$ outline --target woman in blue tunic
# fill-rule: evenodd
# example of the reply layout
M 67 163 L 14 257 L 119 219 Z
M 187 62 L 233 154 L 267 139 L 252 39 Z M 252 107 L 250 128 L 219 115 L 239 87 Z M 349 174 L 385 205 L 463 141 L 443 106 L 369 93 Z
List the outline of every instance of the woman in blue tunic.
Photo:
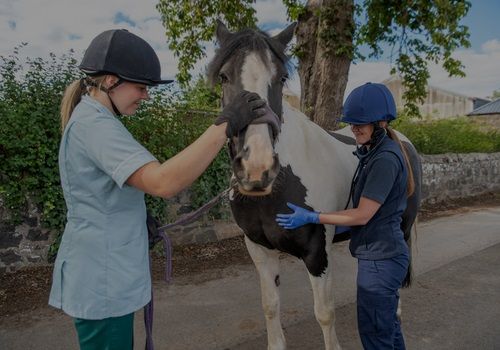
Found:
M 399 290 L 406 275 L 409 262 L 409 250 L 400 227 L 402 215 L 406 207 L 407 197 L 413 192 L 414 184 L 407 156 L 396 134 L 387 124 L 396 118 L 396 109 L 393 97 L 387 87 L 381 84 L 368 83 L 353 90 L 345 102 L 342 121 L 350 124 L 358 146 L 355 155 L 360 159 L 353 183 L 353 208 L 330 213 L 321 213 L 308 210 L 288 203 L 293 212 L 289 214 L 278 214 L 277 219 L 278 224 L 287 229 L 293 229 L 306 224 L 332 224 L 338 226 L 349 226 L 351 231 L 351 239 L 349 247 L 352 255 L 358 259 L 357 296 L 358 329 L 364 349 L 376 350 L 385 349 L 406 349 L 397 312 L 399 297 Z
M 242 92 L 227 105 L 216 120 L 196 141 L 177 155 L 162 164 L 132 137 L 116 116 L 134 114 L 142 101 L 149 98 L 148 87 L 171 82 L 162 79 L 159 59 L 150 45 L 139 37 L 125 30 L 109 30 L 98 35 L 90 44 L 79 67 L 87 76 L 67 87 L 61 104 L 62 136 L 59 153 L 60 178 L 67 207 L 67 222 L 55 263 L 49 304 L 61 309 L 74 318 L 81 349 L 109 350 L 114 349 L 127 350 L 133 348 L 133 314 L 150 301 L 151 291 L 144 193 L 162 197 L 171 197 L 187 187 L 206 169 L 226 142 L 227 137 L 231 137 L 265 112 L 266 103 L 256 93 Z

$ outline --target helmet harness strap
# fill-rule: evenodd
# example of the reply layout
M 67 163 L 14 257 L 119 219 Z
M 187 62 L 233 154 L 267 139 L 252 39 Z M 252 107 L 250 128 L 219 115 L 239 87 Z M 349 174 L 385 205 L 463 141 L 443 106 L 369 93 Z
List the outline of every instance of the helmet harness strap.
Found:
M 112 90 L 118 86 L 125 82 L 125 80 L 119 77 L 117 82 L 112 85 L 108 88 L 105 87 L 101 85 L 99 87 L 98 85 L 93 79 L 89 77 L 85 77 L 80 80 L 80 84 L 86 86 L 86 87 L 90 86 L 98 88 L 102 91 L 106 93 L 111 103 L 114 112 L 117 116 L 121 116 L 122 114 L 118 109 L 115 104 L 109 93 Z

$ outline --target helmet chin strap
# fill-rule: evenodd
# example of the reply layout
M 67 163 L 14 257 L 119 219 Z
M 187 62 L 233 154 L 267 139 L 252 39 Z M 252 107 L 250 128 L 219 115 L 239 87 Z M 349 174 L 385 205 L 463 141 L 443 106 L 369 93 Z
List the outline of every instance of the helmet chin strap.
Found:
M 384 140 L 387 135 L 387 130 L 383 127 L 379 126 L 378 122 L 373 122 L 374 130 L 371 136 L 370 140 L 364 143 L 360 146 L 358 146 L 355 152 L 358 156 L 367 156 L 373 150 Z
M 118 78 L 117 82 L 116 82 L 108 88 L 107 88 L 101 85 L 99 87 L 94 80 L 89 77 L 86 77 L 84 81 L 86 86 L 98 87 L 100 90 L 106 93 L 111 103 L 114 112 L 116 116 L 121 116 L 122 114 L 117 107 L 114 102 L 110 94 L 111 90 L 112 90 L 118 86 L 125 82 L 125 80 L 121 78 Z
M 116 83 L 115 83 L 111 86 L 108 88 L 106 88 L 101 85 L 100 90 L 101 90 L 106 93 L 110 101 L 114 112 L 116 116 L 121 116 L 122 114 L 117 107 L 114 102 L 110 94 L 111 90 L 112 90 L 124 82 L 125 81 L 121 78 L 119 78 Z

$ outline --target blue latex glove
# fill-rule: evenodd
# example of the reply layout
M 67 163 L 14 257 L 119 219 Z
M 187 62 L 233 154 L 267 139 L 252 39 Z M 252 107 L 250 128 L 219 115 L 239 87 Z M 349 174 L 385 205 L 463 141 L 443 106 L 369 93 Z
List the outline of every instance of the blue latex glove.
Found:
M 276 220 L 278 223 L 278 225 L 286 229 L 294 229 L 309 223 L 318 224 L 319 222 L 319 212 L 310 211 L 301 207 L 295 205 L 291 203 L 287 203 L 287 206 L 295 212 L 288 214 L 277 214 Z

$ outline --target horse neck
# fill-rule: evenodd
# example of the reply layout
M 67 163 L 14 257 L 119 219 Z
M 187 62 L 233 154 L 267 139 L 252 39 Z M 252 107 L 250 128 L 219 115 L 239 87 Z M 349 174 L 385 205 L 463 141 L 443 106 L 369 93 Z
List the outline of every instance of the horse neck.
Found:
M 319 210 L 329 210 L 333 208 L 340 209 L 344 205 L 348 195 L 349 184 L 357 164 L 357 159 L 352 153 L 355 147 L 341 142 L 336 139 L 310 120 L 302 112 L 290 107 L 284 100 L 283 107 L 283 125 L 275 149 L 279 156 L 281 167 L 285 168 L 289 167 L 293 174 L 298 177 L 307 189 L 306 203 Z
M 283 110 L 281 131 L 276 146 L 276 150 L 280 157 L 280 159 L 287 160 L 287 163 L 299 158 L 303 158 L 307 159 L 316 154 L 320 154 L 324 152 L 332 153 L 331 149 L 342 151 L 346 149 L 345 145 L 334 138 L 318 125 L 313 122 L 304 114 L 300 111 L 290 106 L 287 101 L 283 98 Z

